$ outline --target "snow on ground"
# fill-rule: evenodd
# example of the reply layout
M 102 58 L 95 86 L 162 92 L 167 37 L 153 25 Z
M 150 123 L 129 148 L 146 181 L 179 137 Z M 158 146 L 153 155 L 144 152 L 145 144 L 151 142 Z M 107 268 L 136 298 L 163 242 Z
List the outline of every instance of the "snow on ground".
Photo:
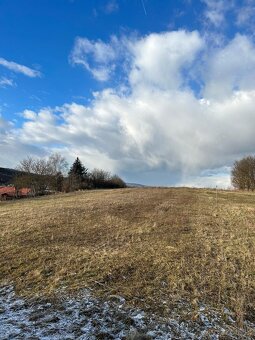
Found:
M 0 339 L 31 339 L 55 340 L 87 339 L 91 340 L 96 339 L 197 339 L 218 339 L 221 337 L 227 339 L 253 339 L 252 333 L 249 335 L 247 331 L 237 329 L 229 311 L 225 310 L 224 323 L 218 314 L 212 312 L 206 313 L 206 307 L 201 307 L 196 321 L 181 321 L 177 314 L 175 318 L 159 318 L 153 315 L 149 315 L 142 311 L 127 307 L 123 298 L 116 296 L 111 296 L 108 301 L 104 301 L 94 298 L 89 291 L 85 291 L 74 299 L 66 297 L 56 302 L 52 303 L 42 298 L 41 299 L 25 300 L 16 296 L 13 287 L 9 286 L 4 286 L 0 288 Z M 255 325 L 249 325 L 250 330 Z

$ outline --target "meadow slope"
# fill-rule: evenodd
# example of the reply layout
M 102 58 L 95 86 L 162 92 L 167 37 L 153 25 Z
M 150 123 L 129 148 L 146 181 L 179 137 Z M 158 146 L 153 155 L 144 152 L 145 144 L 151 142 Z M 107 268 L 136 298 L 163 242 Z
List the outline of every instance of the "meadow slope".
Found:
M 83 288 L 90 288 L 99 299 L 117 295 L 125 298 L 129 306 L 142 308 L 162 316 L 179 307 L 181 302 L 189 304 L 193 308 L 186 313 L 183 307 L 183 317 L 196 319 L 198 308 L 203 304 L 210 306 L 220 312 L 227 308 L 232 311 L 238 325 L 242 326 L 244 319 L 254 322 L 255 280 L 254 276 L 255 240 L 255 194 L 239 192 L 219 191 L 217 196 L 214 190 L 180 188 L 141 188 L 133 189 L 86 191 L 39 198 L 0 202 L 0 284 L 13 284 L 17 293 L 24 296 L 53 296 L 60 291 L 67 291 L 73 295 Z

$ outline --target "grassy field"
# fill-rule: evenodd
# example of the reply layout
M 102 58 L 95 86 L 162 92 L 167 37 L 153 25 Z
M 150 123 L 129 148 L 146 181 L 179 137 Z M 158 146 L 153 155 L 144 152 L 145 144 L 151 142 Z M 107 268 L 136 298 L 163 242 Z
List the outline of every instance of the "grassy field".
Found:
M 189 302 L 193 307 L 192 317 L 196 318 L 196 310 L 201 302 L 220 310 L 225 307 L 234 311 L 237 321 L 241 326 L 244 319 L 254 321 L 255 281 L 255 194 L 238 192 L 218 191 L 218 200 L 214 190 L 178 188 L 169 189 L 157 188 L 127 189 L 100 191 L 88 191 L 38 198 L 33 200 L 27 199 L 0 203 L 0 283 L 14 283 L 17 293 L 27 295 L 54 295 L 57 290 L 65 289 L 74 293 L 85 287 L 93 288 L 95 294 L 105 297 L 116 294 L 125 297 L 128 303 L 163 315 L 183 301 Z

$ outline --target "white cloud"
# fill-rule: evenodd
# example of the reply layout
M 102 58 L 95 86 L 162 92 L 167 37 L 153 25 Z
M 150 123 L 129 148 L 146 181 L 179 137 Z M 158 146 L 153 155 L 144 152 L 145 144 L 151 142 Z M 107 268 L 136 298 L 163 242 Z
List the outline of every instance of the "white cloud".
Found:
M 16 85 L 14 81 L 12 81 L 14 80 L 9 78 L 3 77 L 0 80 L 0 87 L 5 88 L 9 86 L 10 87 L 15 87 Z
M 244 90 L 250 90 L 255 88 L 255 47 L 252 41 L 246 36 L 238 35 L 224 47 L 212 52 L 206 65 L 204 72 L 206 85 L 204 91 L 204 96 L 208 98 L 217 98 L 215 99 L 225 98 L 233 93 L 233 91 Z
M 196 55 L 203 48 L 203 41 L 198 32 L 175 31 L 177 32 L 169 32 L 158 34 L 151 34 L 141 39 L 135 41 L 130 44 L 129 47 L 133 57 L 133 61 L 131 71 L 129 76 L 132 86 L 139 84 L 146 84 L 164 89 L 176 89 L 182 85 L 183 79 L 181 75 L 181 70 L 189 68 Z
M 181 78 L 181 71 L 190 66 L 196 55 L 203 48 L 203 41 L 198 32 L 188 32 L 181 30 L 174 32 L 168 32 L 157 34 L 153 34 L 140 38 L 132 38 L 122 37 L 122 39 L 113 36 L 108 44 L 101 41 L 91 41 L 85 38 L 77 38 L 72 52 L 70 58 L 71 64 L 80 64 L 88 71 L 99 81 L 104 81 L 108 80 L 115 70 L 117 61 L 122 60 L 121 72 L 129 72 L 129 80 L 132 86 L 147 83 L 150 85 L 161 86 L 164 88 L 169 88 L 169 86 L 176 88 L 182 85 Z
M 255 92 L 240 92 L 230 97 L 223 102 L 214 102 L 210 104 L 199 101 L 189 92 L 181 91 L 171 92 L 146 88 L 144 91 L 125 96 L 110 90 L 104 91 L 96 96 L 92 105 L 87 107 L 82 105 L 68 104 L 50 111 L 46 109 L 39 112 L 33 121 L 25 123 L 19 133 L 19 140 L 24 144 L 41 145 L 49 149 L 52 144 L 61 145 L 68 158 L 80 154 L 90 167 L 99 166 L 114 171 L 126 171 L 141 173 L 148 170 L 156 173 L 164 168 L 166 172 L 179 173 L 179 177 L 186 179 L 192 176 L 193 182 L 197 183 L 196 175 L 205 169 L 213 169 L 228 165 L 247 152 L 251 152 L 255 149 L 254 132 L 255 118 L 253 114 L 253 110 L 255 103 Z M 62 124 L 57 124 L 57 112 L 62 114 Z M 212 176 L 209 181 L 214 181 Z
M 254 30 L 254 26 L 255 22 L 254 20 L 255 10 L 255 1 L 253 0 L 244 0 L 244 2 L 243 6 L 236 9 L 236 22 L 238 26 L 246 27 L 250 29 Z
M 89 105 L 79 105 L 75 103 L 68 103 L 56 108 L 45 108 L 36 112 L 26 109 L 22 115 L 26 119 L 21 128 L 8 130 L 5 134 L 9 144 L 23 147 L 20 151 L 29 150 L 24 147 L 33 145 L 45 151 L 51 150 L 61 152 L 71 161 L 77 154 L 89 168 L 100 167 L 114 172 L 125 173 L 127 179 L 139 177 L 139 181 L 144 182 L 150 177 L 150 183 L 160 184 L 183 183 L 188 185 L 229 186 L 229 168 L 234 160 L 255 150 L 254 128 L 255 124 L 254 109 L 255 105 L 254 60 L 254 43 L 246 37 L 238 35 L 229 43 L 214 50 L 208 47 L 205 41 L 198 32 L 179 31 L 153 34 L 143 37 L 121 38 L 121 44 L 123 63 L 130 65 L 124 69 L 129 83 L 115 89 L 106 89 L 95 94 L 93 99 Z M 87 54 L 91 54 L 99 64 L 107 65 L 119 58 L 111 50 L 112 45 L 101 42 L 94 43 L 80 38 L 77 60 L 87 68 L 91 69 Z M 200 67 L 207 71 L 201 74 L 205 83 L 202 100 L 189 85 L 188 79 L 195 74 Z M 5 150 L 11 150 L 9 145 Z
M 230 177 L 229 172 L 230 174 L 230 168 L 223 169 L 219 168 L 212 174 L 204 174 L 201 176 L 192 176 L 185 178 L 180 182 L 177 183 L 176 186 L 194 187 L 203 188 L 214 188 L 219 187 L 217 188 L 227 189 L 232 188 Z
M 202 2 L 206 5 L 206 9 L 204 13 L 204 15 L 207 21 L 212 24 L 216 27 L 220 27 L 224 23 L 225 19 L 225 15 L 227 11 L 231 10 L 233 8 L 234 4 L 233 0 L 202 0 Z
M 240 25 L 246 25 L 249 20 L 253 17 L 254 13 L 254 8 L 249 6 L 245 7 L 239 9 L 237 16 L 237 24 Z
M 215 28 L 219 31 L 227 27 L 235 26 L 239 29 L 241 27 L 247 29 L 252 32 L 254 31 L 255 23 L 254 17 L 255 11 L 255 0 L 242 0 L 238 1 L 234 0 L 200 0 L 206 6 L 203 15 L 203 19 L 205 26 L 210 26 Z M 229 16 L 232 18 L 229 21 Z
M 94 78 L 100 81 L 105 81 L 109 79 L 110 75 L 114 68 L 114 66 L 112 63 L 116 58 L 116 52 L 114 48 L 109 44 L 104 43 L 100 40 L 96 41 L 91 41 L 85 38 L 78 37 L 75 42 L 74 47 L 70 56 L 70 61 L 73 65 L 77 64 L 82 66 L 93 75 Z
M 105 6 L 104 8 L 104 12 L 107 14 L 110 14 L 118 11 L 119 9 L 119 5 L 117 1 L 115 0 L 109 0 Z
M 27 109 L 23 111 L 22 115 L 25 119 L 30 120 L 35 120 L 37 116 L 36 112 L 35 112 L 31 110 L 27 110 Z
M 22 73 L 22 74 L 32 78 L 41 76 L 41 73 L 38 71 L 23 65 L 17 63 L 12 61 L 9 61 L 3 58 L 0 58 L 0 65 L 1 65 L 14 72 L 18 73 Z
M 18 164 L 20 160 L 24 159 L 27 155 L 34 156 L 43 156 L 47 155 L 47 152 L 40 147 L 36 147 L 31 144 L 24 144 L 10 137 L 9 139 L 5 134 L 4 138 L 0 138 L 0 149 L 5 151 L 0 153 L 0 166 L 3 167 L 15 168 Z M 1 137 L 1 132 L 0 135 Z
M 5 121 L 1 115 L 0 113 L 0 133 L 2 133 L 2 134 L 7 132 L 7 131 L 11 125 L 11 123 L 6 121 L 6 119 Z
M 58 129 L 58 119 L 53 109 L 49 108 L 42 108 L 37 114 L 33 111 L 29 110 L 25 110 L 23 113 L 23 117 L 27 120 L 23 125 L 23 130 L 17 131 L 21 140 L 26 144 L 31 142 L 33 140 L 35 144 L 45 143 L 46 142 L 45 138 L 47 138 L 47 143 L 59 142 Z

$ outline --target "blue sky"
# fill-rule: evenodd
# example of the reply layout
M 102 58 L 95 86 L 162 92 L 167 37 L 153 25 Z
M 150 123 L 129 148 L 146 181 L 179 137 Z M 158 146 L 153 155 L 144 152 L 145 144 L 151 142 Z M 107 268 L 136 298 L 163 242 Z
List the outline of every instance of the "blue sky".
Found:
M 92 0 L 1 0 L 0 8 L 0 166 L 15 167 L 19 161 L 29 155 L 43 157 L 53 152 L 61 152 L 70 163 L 78 155 L 89 169 L 97 167 L 119 173 L 126 181 L 160 185 L 219 186 L 226 187 L 230 186 L 229 173 L 233 161 L 243 156 L 254 152 L 255 142 L 253 136 L 255 120 L 255 60 L 254 27 L 255 1 L 189 0 Z

